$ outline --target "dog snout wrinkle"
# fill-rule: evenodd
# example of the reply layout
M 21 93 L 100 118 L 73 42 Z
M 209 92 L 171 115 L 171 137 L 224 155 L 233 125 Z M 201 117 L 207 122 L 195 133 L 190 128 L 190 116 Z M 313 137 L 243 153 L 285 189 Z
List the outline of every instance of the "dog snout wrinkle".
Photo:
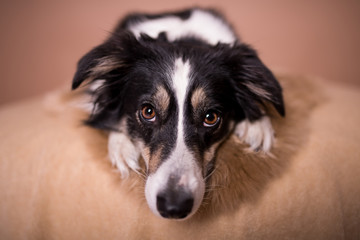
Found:
M 183 190 L 169 189 L 157 195 L 157 209 L 162 217 L 167 218 L 182 219 L 188 216 L 191 211 L 193 207 L 194 201 L 192 194 Z

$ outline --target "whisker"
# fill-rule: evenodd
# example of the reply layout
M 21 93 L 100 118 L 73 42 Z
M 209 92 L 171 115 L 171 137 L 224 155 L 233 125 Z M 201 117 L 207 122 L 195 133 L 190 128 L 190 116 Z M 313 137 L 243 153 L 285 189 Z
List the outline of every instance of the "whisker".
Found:
M 214 173 L 218 168 L 218 166 L 215 166 L 210 173 L 206 176 L 204 180 L 207 181 Z

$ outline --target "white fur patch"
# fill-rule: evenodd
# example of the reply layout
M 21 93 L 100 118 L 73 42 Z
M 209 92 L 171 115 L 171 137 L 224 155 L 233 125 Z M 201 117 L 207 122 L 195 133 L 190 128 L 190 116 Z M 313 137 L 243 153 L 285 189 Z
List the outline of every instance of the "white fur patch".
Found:
M 94 92 L 96 91 L 105 84 L 106 81 L 101 79 L 97 80 L 93 82 L 88 85 L 89 91 Z
M 262 151 L 266 153 L 269 153 L 274 142 L 274 131 L 269 117 L 265 116 L 260 119 L 256 121 L 251 123 L 249 120 L 245 120 L 237 124 L 235 128 L 235 135 L 239 137 L 243 141 L 250 145 L 250 149 L 253 151 Z
M 126 134 L 119 132 L 111 132 L 109 136 L 108 145 L 108 152 L 110 160 L 114 166 L 116 166 L 119 170 L 122 178 L 128 178 L 129 174 L 129 168 L 137 172 L 140 168 L 138 160 L 140 155 L 138 150 L 131 141 Z
M 87 90 L 91 93 L 85 94 L 83 94 L 81 98 L 77 99 L 77 101 L 71 104 L 75 107 L 83 110 L 87 112 L 88 113 L 92 113 L 92 112 L 96 113 L 97 111 L 97 109 L 95 105 L 94 104 L 95 98 L 96 100 L 96 95 L 91 94 L 97 91 L 95 90 L 98 90 L 104 84 L 105 80 L 97 80 L 87 85 Z
M 190 66 L 189 62 L 183 62 L 181 58 L 179 58 L 175 60 L 175 65 L 174 74 L 172 79 L 175 92 L 178 103 L 179 110 L 178 123 L 178 134 L 180 134 L 182 138 L 183 136 L 183 114 L 184 110 L 183 109 L 187 90 L 189 81 L 190 81 L 189 77 L 190 73 Z M 178 139 L 179 139 L 179 135 L 178 135 Z
M 229 26 L 220 18 L 204 10 L 197 9 L 193 11 L 190 18 L 186 20 L 182 20 L 181 18 L 174 16 L 170 16 L 162 18 L 149 20 L 134 24 L 128 28 L 138 39 L 143 32 L 153 38 L 157 38 L 160 32 L 166 32 L 169 41 L 173 41 L 182 37 L 194 36 L 204 40 L 210 44 L 215 45 L 220 42 L 220 43 L 233 44 L 236 40 L 236 36 Z

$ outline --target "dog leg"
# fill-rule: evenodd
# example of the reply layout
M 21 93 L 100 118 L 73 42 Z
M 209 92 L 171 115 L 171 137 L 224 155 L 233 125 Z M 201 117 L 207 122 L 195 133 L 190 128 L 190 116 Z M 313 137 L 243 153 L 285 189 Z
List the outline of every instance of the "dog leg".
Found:
M 140 168 L 138 159 L 140 155 L 137 149 L 128 137 L 124 134 L 120 132 L 111 132 L 109 136 L 108 143 L 108 152 L 110 160 L 114 166 L 118 168 L 123 179 L 124 178 L 128 178 L 129 174 L 129 168 L 138 173 L 138 171 Z
M 250 150 L 258 152 L 258 151 L 262 151 L 266 153 L 269 153 L 272 146 L 274 142 L 274 131 L 269 117 L 265 116 L 260 119 L 256 121 L 252 122 L 245 120 L 241 122 L 236 125 L 234 133 L 238 137 L 243 141 L 250 145 Z

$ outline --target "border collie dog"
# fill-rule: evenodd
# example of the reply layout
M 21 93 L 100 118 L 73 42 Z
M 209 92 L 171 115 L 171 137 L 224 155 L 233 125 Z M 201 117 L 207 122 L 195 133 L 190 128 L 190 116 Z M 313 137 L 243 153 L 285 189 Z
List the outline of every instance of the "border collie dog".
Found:
M 92 109 L 86 124 L 109 132 L 108 151 L 110 160 L 119 170 L 123 178 L 128 177 L 130 168 L 138 173 L 140 156 L 144 159 L 146 170 L 145 196 L 148 204 L 153 213 L 164 218 L 185 219 L 193 215 L 202 203 L 208 178 L 215 168 L 217 149 L 231 134 L 235 134 L 255 152 L 269 153 L 274 142 L 274 132 L 267 111 L 271 104 L 283 117 L 285 113 L 281 87 L 269 69 L 262 63 L 254 49 L 240 41 L 232 28 L 222 15 L 214 10 L 194 8 L 183 11 L 152 15 L 142 14 L 132 14 L 123 19 L 108 39 L 81 58 L 71 87 L 76 90 L 83 82 L 91 97 Z

